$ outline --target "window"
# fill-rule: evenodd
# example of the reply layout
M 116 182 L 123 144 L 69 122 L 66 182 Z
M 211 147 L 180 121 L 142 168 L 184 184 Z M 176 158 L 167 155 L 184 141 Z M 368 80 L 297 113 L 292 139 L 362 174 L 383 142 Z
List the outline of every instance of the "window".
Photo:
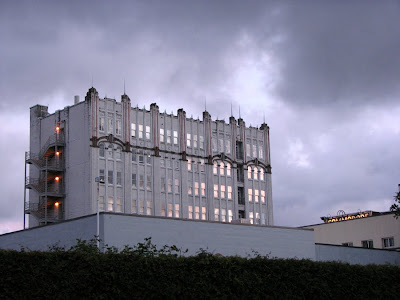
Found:
M 257 145 L 252 144 L 254 145 L 252 146 L 253 150 L 253 157 L 257 157 Z
M 264 203 L 265 203 L 265 191 L 263 190 L 259 191 L 261 192 L 261 202 Z
M 260 167 L 259 180 L 264 180 L 264 170 L 261 168 Z
M 135 162 L 137 161 L 137 153 L 136 149 L 132 149 L 132 161 Z
M 212 148 L 213 152 L 217 152 L 218 150 L 217 146 L 217 142 L 216 137 L 213 137 L 212 140 Z
M 161 177 L 161 192 L 165 192 L 166 188 L 166 179 L 165 177 Z
M 259 158 L 262 159 L 263 159 L 263 150 L 262 143 L 260 143 L 258 148 L 259 150 Z
M 221 162 L 220 165 L 220 175 L 224 175 L 224 168 L 225 166 L 223 162 Z
M 167 191 L 170 193 L 172 193 L 172 179 L 170 178 L 168 178 L 168 184 Z
M 362 247 L 365 248 L 373 248 L 373 240 L 366 240 L 362 241 Z
M 189 172 L 190 171 L 192 170 L 191 165 L 191 161 L 189 158 L 188 163 L 188 168 L 187 166 Z
M 132 138 L 136 137 L 136 125 L 135 123 L 131 123 L 131 136 Z
M 231 165 L 232 164 L 228 163 L 226 165 L 227 171 L 226 169 L 226 174 L 227 176 L 231 176 Z
M 383 248 L 395 247 L 394 246 L 394 238 L 392 237 L 388 237 L 390 238 L 383 238 L 382 241 Z
M 233 216 L 232 210 L 229 209 L 228 212 L 228 222 L 232 222 Z
M 255 214 L 256 222 L 256 224 L 260 224 L 261 219 L 260 221 L 260 215 L 257 211 Z
M 152 177 L 151 175 L 147 175 L 146 188 L 147 190 L 151 190 L 152 181 Z
M 216 184 L 214 184 L 214 198 L 218 198 L 218 185 Z
M 161 216 L 166 216 L 166 210 L 165 203 L 161 203 Z
M 219 210 L 220 209 L 216 208 L 214 210 L 214 219 L 215 221 L 219 221 Z
M 113 157 L 113 146 L 111 145 L 109 145 L 108 149 L 107 153 L 108 151 L 108 158 L 112 159 Z
M 248 142 L 246 145 L 246 156 L 249 157 L 251 156 L 250 148 L 250 144 Z
M 132 200 L 132 213 L 137 213 L 137 201 L 136 200 Z
M 222 222 L 226 222 L 226 209 L 221 209 L 221 220 Z
M 253 191 L 250 187 L 248 190 L 248 194 L 249 202 L 252 202 L 253 200 L 253 196 L 252 198 L 253 192 Z
M 205 163 L 204 159 L 200 159 L 200 172 L 205 172 Z
M 167 144 L 171 144 L 171 130 L 167 130 Z
M 105 147 L 104 143 L 101 143 L 99 146 L 99 156 L 104 158 L 105 156 Z
M 121 157 L 122 148 L 119 146 L 116 147 L 115 157 L 118 161 L 119 159 L 120 161 Z
M 150 130 L 150 126 L 146 126 L 146 139 L 150 140 L 151 139 Z
M 341 246 L 349 247 L 353 247 L 353 242 L 346 242 L 341 244 L 343 245 Z
M 254 193 L 254 200 L 257 204 L 259 201 L 259 190 L 255 190 Z
M 119 196 L 116 200 L 116 212 L 122 212 L 122 206 L 121 199 Z
M 151 155 L 147 153 L 146 156 L 146 163 L 150 165 L 151 165 Z
M 149 200 L 147 200 L 147 209 L 146 209 L 147 211 L 147 215 L 152 215 L 152 208 L 151 201 Z
M 141 125 L 139 124 L 138 128 L 139 126 L 139 138 L 143 138 L 143 125 Z
M 180 208 L 179 204 L 175 204 L 175 217 L 178 218 L 179 218 L 180 214 Z
M 229 186 L 227 187 L 228 191 L 228 199 L 232 199 L 232 186 Z
M 160 142 L 163 143 L 164 143 L 164 129 L 160 128 Z
M 113 184 L 113 171 L 110 171 L 109 169 L 108 174 L 108 184 Z
M 199 182 L 195 182 L 195 195 L 198 196 L 199 194 Z
M 144 154 L 143 150 L 138 150 L 137 153 L 138 151 L 139 159 L 139 163 L 144 163 Z
M 213 169 L 213 174 L 216 175 L 218 174 L 218 166 L 217 162 L 214 162 Z
M 173 131 L 173 141 L 174 145 L 178 145 L 178 132 L 177 131 Z
M 192 190 L 192 184 L 190 181 L 188 184 L 188 195 L 192 195 L 193 191 Z
M 100 183 L 104 183 L 105 181 L 105 173 L 104 169 L 100 169 L 99 172 L 99 181 Z
M 121 126 L 122 122 L 121 124 L 121 119 L 117 119 L 116 122 L 116 135 L 120 135 L 122 134 L 122 130 Z
M 99 120 L 99 131 L 105 131 L 105 121 L 104 117 L 100 117 Z
M 201 218 L 202 216 L 202 220 L 206 220 L 206 207 L 202 207 L 202 215 Z
M 219 152 L 224 152 L 224 142 L 223 138 L 219 138 Z
M 179 179 L 175 179 L 175 193 L 179 193 Z
M 248 168 L 248 179 L 252 179 L 252 169 L 250 165 Z
M 109 116 L 108 121 L 108 129 L 107 127 L 108 131 L 106 131 L 110 134 L 114 133 L 113 132 L 113 121 L 112 117 L 110 118 Z
M 254 219 L 253 221 L 254 215 L 254 213 L 253 212 L 249 212 L 249 217 L 251 225 L 252 224 L 254 224 Z
M 168 217 L 173 217 L 173 215 L 172 204 L 170 203 L 168 203 Z
M 132 176 L 132 187 L 136 188 L 137 186 L 137 177 L 136 173 L 133 173 Z
M 206 195 L 206 191 L 205 184 L 203 181 L 201 184 L 201 195 L 204 196 Z
M 144 214 L 144 200 L 140 200 L 139 203 L 139 214 Z
M 191 134 L 188 133 L 187 136 L 187 147 L 191 147 Z
M 104 211 L 104 203 L 105 205 L 104 200 L 104 196 L 100 196 L 99 199 L 99 209 L 100 211 Z
M 165 160 L 166 159 L 162 158 L 160 160 L 160 167 L 166 168 L 165 167 Z
M 201 136 L 200 134 L 199 139 L 200 145 L 200 149 L 204 149 L 204 136 Z
M 253 172 L 253 177 L 256 181 L 258 178 L 258 168 L 256 167 L 254 167 Z
M 225 152 L 229 154 L 231 151 L 231 144 L 230 140 L 226 140 L 225 143 Z
M 193 147 L 196 148 L 198 147 L 197 139 L 197 135 L 193 135 Z
M 188 206 L 188 217 L 189 219 L 193 219 L 193 206 Z
M 122 173 L 121 172 L 117 172 L 116 184 L 118 185 L 122 185 Z
M 142 189 L 144 189 L 144 175 L 139 175 L 139 187 Z
M 220 196 L 221 198 L 225 198 L 225 185 L 221 185 L 220 188 Z
M 108 202 L 107 211 L 113 211 L 113 204 L 114 202 L 112 197 L 108 197 Z

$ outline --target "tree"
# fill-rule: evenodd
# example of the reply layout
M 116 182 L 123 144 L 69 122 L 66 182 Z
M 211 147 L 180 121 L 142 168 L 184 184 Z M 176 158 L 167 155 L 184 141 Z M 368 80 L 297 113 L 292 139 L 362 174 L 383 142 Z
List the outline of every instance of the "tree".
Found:
M 395 213 L 396 220 L 400 215 L 400 190 L 398 191 L 394 197 L 394 202 L 390 208 L 390 211 Z M 400 189 L 400 184 L 399 187 Z

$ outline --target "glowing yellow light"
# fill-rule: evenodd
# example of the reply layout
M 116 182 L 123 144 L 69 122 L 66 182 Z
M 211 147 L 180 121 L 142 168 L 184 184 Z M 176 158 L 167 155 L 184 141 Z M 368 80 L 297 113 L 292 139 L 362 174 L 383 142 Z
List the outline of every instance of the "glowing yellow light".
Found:
M 55 202 L 55 206 L 58 207 L 59 206 L 59 202 Z
M 59 156 L 60 154 L 60 152 L 58 150 L 56 153 L 56 156 Z
M 59 181 L 60 178 L 57 176 L 55 177 L 55 181 Z
M 56 132 L 58 133 L 60 129 L 60 127 L 58 126 L 56 126 Z

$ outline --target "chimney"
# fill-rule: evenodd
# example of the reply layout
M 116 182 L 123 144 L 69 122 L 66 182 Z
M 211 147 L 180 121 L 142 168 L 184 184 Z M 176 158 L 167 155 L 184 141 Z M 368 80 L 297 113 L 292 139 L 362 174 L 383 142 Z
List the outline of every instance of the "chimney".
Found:
M 74 104 L 80 103 L 79 102 L 79 95 L 75 95 L 77 96 L 74 96 Z

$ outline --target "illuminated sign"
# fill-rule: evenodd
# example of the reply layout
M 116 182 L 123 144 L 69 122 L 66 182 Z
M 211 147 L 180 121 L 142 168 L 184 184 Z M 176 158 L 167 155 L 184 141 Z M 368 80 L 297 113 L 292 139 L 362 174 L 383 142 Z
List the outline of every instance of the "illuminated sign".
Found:
M 351 220 L 365 218 L 372 216 L 372 212 L 370 211 L 366 211 L 368 212 L 362 212 L 354 214 L 350 214 L 338 216 L 329 217 L 325 217 L 321 218 L 323 219 L 325 223 L 333 223 L 338 222 Z

